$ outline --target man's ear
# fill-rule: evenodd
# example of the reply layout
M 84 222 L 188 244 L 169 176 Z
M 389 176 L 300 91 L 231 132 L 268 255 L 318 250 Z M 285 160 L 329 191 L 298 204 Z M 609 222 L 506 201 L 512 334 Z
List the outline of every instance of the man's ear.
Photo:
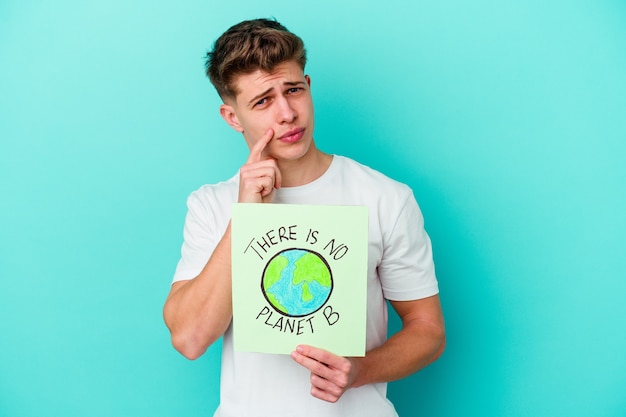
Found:
M 239 122 L 235 110 L 233 106 L 228 104 L 222 104 L 220 107 L 220 115 L 232 128 L 238 132 L 243 132 L 243 128 Z
M 305 75 L 305 78 L 307 83 L 310 88 L 311 85 L 311 80 L 309 75 Z

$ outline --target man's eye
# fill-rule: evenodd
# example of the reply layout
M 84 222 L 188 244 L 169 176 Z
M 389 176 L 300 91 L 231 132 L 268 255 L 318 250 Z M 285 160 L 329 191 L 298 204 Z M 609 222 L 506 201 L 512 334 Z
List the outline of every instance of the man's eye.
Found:
M 294 87 L 289 89 L 288 88 L 288 93 L 296 93 L 300 91 L 302 89 L 299 87 Z
M 255 103 L 255 106 L 260 106 L 264 105 L 267 101 L 267 98 L 264 98 L 260 100 Z

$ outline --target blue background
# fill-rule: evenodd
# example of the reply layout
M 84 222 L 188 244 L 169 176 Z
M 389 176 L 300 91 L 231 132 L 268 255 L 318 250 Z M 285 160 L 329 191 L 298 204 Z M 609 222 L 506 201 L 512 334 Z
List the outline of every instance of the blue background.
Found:
M 197 1 L 1 1 L 0 6 L 0 416 L 207 416 L 218 402 L 219 344 L 196 362 L 187 361 L 172 349 L 160 314 L 180 249 L 186 196 L 200 185 L 230 177 L 247 158 L 245 143 L 218 116 L 219 99 L 203 73 L 203 57 L 213 40 L 230 25 L 246 18 L 274 16 L 306 41 L 316 110 L 316 141 L 327 152 L 348 155 L 412 186 L 420 203 L 433 241 L 448 334 L 448 349 L 438 362 L 406 380 L 390 384 L 390 394 L 402 416 L 626 416 L 626 261 L 624 239 L 626 232 L 626 3 L 618 0 L 440 1 L 331 2 L 257 1 L 219 2 Z

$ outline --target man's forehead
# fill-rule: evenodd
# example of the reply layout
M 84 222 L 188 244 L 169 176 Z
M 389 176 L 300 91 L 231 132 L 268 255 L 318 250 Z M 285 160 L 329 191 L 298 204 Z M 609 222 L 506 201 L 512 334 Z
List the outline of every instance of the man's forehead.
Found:
M 285 85 L 295 85 L 301 83 L 305 83 L 305 79 L 303 71 L 296 62 L 289 61 L 278 65 L 270 71 L 266 71 L 258 69 L 250 73 L 245 73 L 234 76 L 233 85 L 235 88 L 237 99 L 247 96 L 254 96 L 267 90 L 276 88 Z

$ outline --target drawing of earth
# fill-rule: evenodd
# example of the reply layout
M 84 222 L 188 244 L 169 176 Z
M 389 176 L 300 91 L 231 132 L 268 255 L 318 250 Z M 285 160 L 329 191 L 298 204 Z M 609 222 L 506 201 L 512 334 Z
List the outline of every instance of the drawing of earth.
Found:
M 262 275 L 261 289 L 267 300 L 277 312 L 290 317 L 301 317 L 312 314 L 321 308 L 329 298 L 333 288 L 333 281 L 330 267 L 324 258 L 316 252 L 304 249 L 293 248 L 277 253 L 267 264 Z

